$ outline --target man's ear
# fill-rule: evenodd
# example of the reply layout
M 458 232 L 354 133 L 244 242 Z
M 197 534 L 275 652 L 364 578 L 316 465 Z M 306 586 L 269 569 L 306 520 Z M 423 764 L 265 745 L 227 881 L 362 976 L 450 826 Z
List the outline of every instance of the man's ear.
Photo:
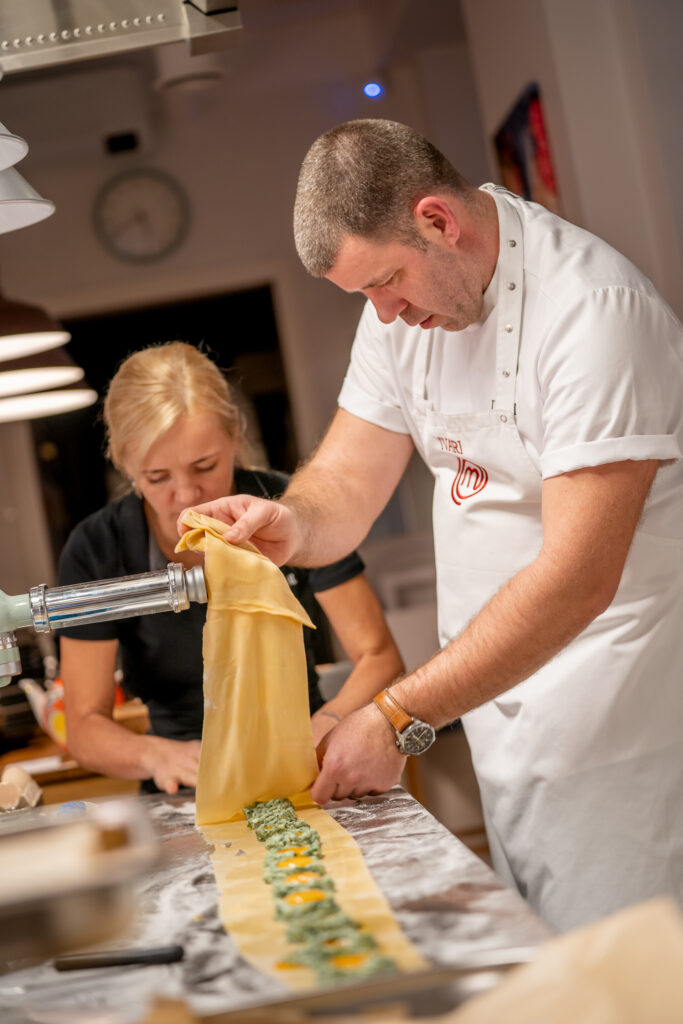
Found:
M 416 204 L 413 211 L 416 228 L 425 241 L 454 247 L 460 236 L 460 223 L 453 206 L 448 199 L 431 195 L 421 198 Z

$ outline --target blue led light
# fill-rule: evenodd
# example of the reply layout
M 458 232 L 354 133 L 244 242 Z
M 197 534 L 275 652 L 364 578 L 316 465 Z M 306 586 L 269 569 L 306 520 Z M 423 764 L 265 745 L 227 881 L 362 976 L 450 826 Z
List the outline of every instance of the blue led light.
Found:
M 363 88 L 363 91 L 366 96 L 373 99 L 379 98 L 383 92 L 383 88 L 380 83 L 372 81 L 365 84 Z

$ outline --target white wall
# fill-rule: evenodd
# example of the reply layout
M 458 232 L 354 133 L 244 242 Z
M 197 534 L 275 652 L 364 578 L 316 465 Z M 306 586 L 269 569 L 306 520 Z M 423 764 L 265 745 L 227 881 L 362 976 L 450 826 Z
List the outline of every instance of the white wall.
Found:
M 490 140 L 524 86 L 531 81 L 539 82 L 545 107 L 548 133 L 565 215 L 612 243 L 647 273 L 679 315 L 683 315 L 681 201 L 679 194 L 681 146 L 680 102 L 683 91 L 683 63 L 677 55 L 683 33 L 683 5 L 675 0 L 566 0 L 462 0 L 485 133 Z
M 683 61 L 681 57 L 681 43 L 683 39 L 683 4 L 678 0 L 631 0 L 633 14 L 631 31 L 636 33 L 643 62 L 647 70 L 647 78 L 652 101 L 650 109 L 657 147 L 661 154 L 662 169 L 665 176 L 664 189 L 674 211 L 672 226 L 680 245 L 683 238 L 683 191 L 681 187 L 681 169 L 683 165 L 683 130 L 681 114 L 681 94 L 683 90 Z M 682 290 L 678 280 L 678 291 Z

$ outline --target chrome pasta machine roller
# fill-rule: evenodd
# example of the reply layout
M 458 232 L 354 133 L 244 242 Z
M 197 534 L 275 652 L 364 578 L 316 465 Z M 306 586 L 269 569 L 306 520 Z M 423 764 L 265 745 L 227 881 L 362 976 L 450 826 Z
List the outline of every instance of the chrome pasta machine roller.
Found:
M 14 630 L 26 626 L 33 626 L 37 632 L 49 632 L 59 627 L 115 620 L 167 611 L 180 612 L 188 608 L 191 602 L 204 603 L 208 600 L 203 570 L 200 565 L 185 570 L 181 563 L 169 563 L 165 570 L 59 587 L 36 586 L 26 594 L 12 596 L 0 591 L 0 686 L 7 685 L 21 670 L 19 650 Z

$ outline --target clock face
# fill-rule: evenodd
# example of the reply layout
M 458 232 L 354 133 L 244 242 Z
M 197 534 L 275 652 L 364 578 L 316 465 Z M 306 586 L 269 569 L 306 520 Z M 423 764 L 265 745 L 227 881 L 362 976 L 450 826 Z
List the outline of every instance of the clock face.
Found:
M 135 262 L 149 262 L 163 258 L 176 249 L 185 237 L 189 224 L 189 205 L 184 191 L 173 179 L 160 171 L 149 169 L 139 169 L 125 172 L 107 182 L 96 197 L 93 213 L 95 228 L 101 241 L 112 254 L 124 260 Z

